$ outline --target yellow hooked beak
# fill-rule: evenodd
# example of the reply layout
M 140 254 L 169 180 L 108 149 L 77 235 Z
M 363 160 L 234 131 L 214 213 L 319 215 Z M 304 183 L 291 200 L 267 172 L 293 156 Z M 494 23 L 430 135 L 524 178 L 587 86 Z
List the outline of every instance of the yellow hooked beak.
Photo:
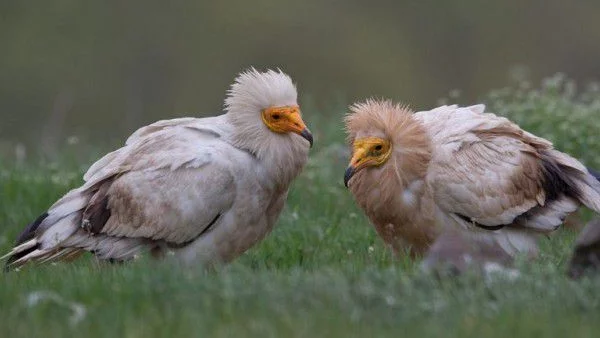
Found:
M 370 161 L 366 159 L 366 155 L 369 149 L 363 148 L 355 148 L 350 163 L 345 172 L 344 179 L 344 185 L 348 188 L 348 183 L 351 178 L 359 171 L 365 167 L 368 166 Z
M 272 132 L 283 133 L 293 132 L 303 137 L 309 142 L 312 148 L 313 142 L 313 137 L 302 119 L 299 107 L 297 106 L 283 106 L 279 107 L 270 107 L 262 111 L 262 119 L 265 124 Z
M 344 183 L 347 188 L 349 180 L 358 172 L 364 168 L 371 166 L 378 166 L 384 163 L 389 157 L 391 153 L 391 146 L 390 142 L 384 139 L 376 137 L 369 137 L 355 140 L 353 144 L 353 150 L 352 157 L 344 175 Z

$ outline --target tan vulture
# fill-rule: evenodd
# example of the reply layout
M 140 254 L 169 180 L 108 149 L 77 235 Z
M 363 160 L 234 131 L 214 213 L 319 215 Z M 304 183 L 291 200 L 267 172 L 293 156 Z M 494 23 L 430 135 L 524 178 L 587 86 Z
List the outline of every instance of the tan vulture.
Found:
M 484 104 L 467 107 L 442 106 L 429 111 L 413 112 L 407 107 L 387 101 L 368 100 L 351 106 L 351 112 L 346 118 L 349 144 L 352 148 L 352 155 L 344 180 L 358 204 L 365 212 L 382 238 L 397 253 L 408 252 L 412 255 L 422 256 L 444 229 L 461 229 L 472 238 L 491 247 L 497 245 L 511 257 L 520 252 L 533 256 L 537 253 L 537 235 L 551 232 L 561 225 L 566 215 L 574 211 L 582 204 L 596 211 L 600 212 L 600 184 L 579 161 L 566 154 L 554 149 L 551 142 L 526 132 L 507 119 L 485 112 Z
M 131 259 L 144 248 L 157 255 L 170 251 L 184 262 L 224 263 L 232 260 L 265 237 L 272 230 L 285 203 L 290 185 L 305 165 L 313 138 L 302 119 L 297 100 L 297 90 L 289 76 L 279 71 L 259 72 L 252 68 L 237 77 L 226 98 L 224 115 L 205 118 L 182 118 L 159 121 L 135 131 L 121 148 L 106 155 L 91 166 L 84 176 L 84 184 L 66 194 L 21 233 L 14 248 L 8 254 L 7 267 L 16 267 L 30 261 L 45 262 L 74 256 L 88 250 L 101 260 L 122 261 Z

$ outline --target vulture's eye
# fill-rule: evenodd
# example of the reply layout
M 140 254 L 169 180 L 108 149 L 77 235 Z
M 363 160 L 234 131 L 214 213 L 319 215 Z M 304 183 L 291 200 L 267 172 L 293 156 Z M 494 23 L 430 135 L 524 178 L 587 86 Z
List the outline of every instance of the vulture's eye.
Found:
M 272 117 L 274 120 L 278 120 L 280 117 L 280 115 L 279 114 L 276 114 L 272 115 Z
M 374 149 L 374 150 L 378 151 L 382 150 L 382 145 L 376 145 Z

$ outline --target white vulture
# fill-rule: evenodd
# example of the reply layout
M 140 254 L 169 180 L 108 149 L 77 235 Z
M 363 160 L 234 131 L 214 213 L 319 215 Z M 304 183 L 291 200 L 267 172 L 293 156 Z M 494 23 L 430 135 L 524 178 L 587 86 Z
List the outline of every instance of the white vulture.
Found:
M 262 239 L 272 230 L 285 203 L 290 185 L 305 165 L 313 138 L 302 119 L 297 100 L 297 91 L 289 76 L 280 71 L 259 72 L 253 68 L 240 74 L 231 87 L 225 102 L 225 114 L 204 118 L 182 118 L 159 121 L 139 129 L 130 136 L 123 147 L 106 155 L 92 165 L 84 176 L 84 184 L 66 194 L 21 233 L 15 246 L 8 254 L 7 268 L 18 266 L 30 261 L 44 262 L 75 256 L 84 251 L 90 251 L 101 260 L 122 261 L 131 259 L 143 249 L 148 249 L 155 255 L 171 251 L 184 262 L 223 263 L 231 261 Z
M 576 159 L 553 148 L 552 143 L 529 133 L 507 119 L 485 112 L 484 104 L 467 107 L 442 106 L 429 111 L 413 112 L 405 106 L 382 100 L 369 100 L 352 105 L 345 120 L 352 156 L 344 178 L 357 203 L 365 212 L 384 241 L 397 253 L 407 252 L 414 256 L 422 256 L 442 232 L 448 229 L 459 229 L 481 245 L 500 248 L 510 256 L 521 253 L 534 257 L 537 252 L 537 235 L 551 232 L 561 225 L 566 215 L 574 211 L 582 204 L 596 211 L 600 212 L 600 182 Z

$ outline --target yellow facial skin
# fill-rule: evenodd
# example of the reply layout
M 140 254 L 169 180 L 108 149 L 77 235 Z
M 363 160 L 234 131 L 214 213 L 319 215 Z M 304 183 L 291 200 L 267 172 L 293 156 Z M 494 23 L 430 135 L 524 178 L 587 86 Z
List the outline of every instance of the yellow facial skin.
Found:
M 309 141 L 311 148 L 313 143 L 313 137 L 301 117 L 299 106 L 281 106 L 279 107 L 270 107 L 262 111 L 261 116 L 264 123 L 271 131 L 278 133 L 285 133 L 292 132 L 298 134 Z
M 344 184 L 348 187 L 348 181 L 359 171 L 370 166 L 379 166 L 387 161 L 391 154 L 391 144 L 388 140 L 376 137 L 365 137 L 367 138 L 356 139 L 353 144 L 353 148 L 352 157 L 345 173 L 344 180 Z

